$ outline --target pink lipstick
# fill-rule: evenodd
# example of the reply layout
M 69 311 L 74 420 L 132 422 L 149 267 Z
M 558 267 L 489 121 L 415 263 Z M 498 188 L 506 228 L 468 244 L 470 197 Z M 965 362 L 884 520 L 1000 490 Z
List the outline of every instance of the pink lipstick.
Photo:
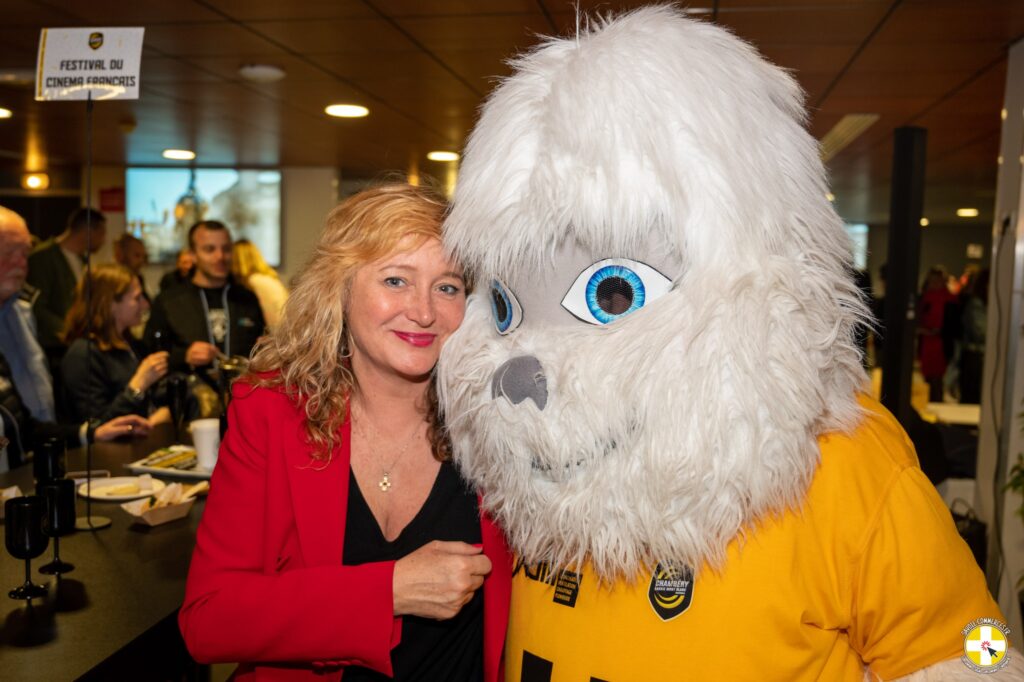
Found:
M 431 345 L 436 337 L 436 334 L 427 334 L 403 332 L 395 331 L 394 333 L 401 339 L 414 346 L 419 347 L 426 347 Z

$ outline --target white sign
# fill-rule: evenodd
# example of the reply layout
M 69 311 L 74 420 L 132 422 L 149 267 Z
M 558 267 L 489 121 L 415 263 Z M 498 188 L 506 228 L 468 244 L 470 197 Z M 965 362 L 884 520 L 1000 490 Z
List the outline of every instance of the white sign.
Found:
M 121 99 L 138 99 L 141 52 L 144 28 L 120 28 L 45 28 L 41 30 L 36 71 L 36 100 L 86 100 L 90 95 L 93 100 Z

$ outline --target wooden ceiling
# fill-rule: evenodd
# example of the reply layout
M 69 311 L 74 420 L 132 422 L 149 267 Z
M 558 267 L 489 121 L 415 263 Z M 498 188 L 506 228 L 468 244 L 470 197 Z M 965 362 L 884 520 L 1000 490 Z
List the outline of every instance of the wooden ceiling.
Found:
M 39 28 L 69 26 L 145 26 L 141 98 L 133 102 L 102 102 L 95 106 L 94 159 L 97 164 L 168 165 L 160 153 L 167 147 L 195 149 L 203 166 L 337 166 L 344 177 L 364 177 L 417 166 L 421 172 L 444 177 L 445 167 L 425 159 L 427 150 L 460 150 L 481 102 L 499 76 L 507 74 L 506 59 L 535 42 L 539 34 L 570 33 L 576 23 L 570 0 L 103 0 L 0 0 L 0 72 L 34 68 Z M 881 119 L 828 163 L 838 210 L 849 222 L 887 223 L 893 128 L 910 124 L 928 129 L 926 213 L 934 223 L 953 222 L 956 207 L 975 206 L 982 212 L 976 222 L 991 222 L 1008 47 L 1024 36 L 1024 0 L 691 0 L 689 6 L 755 44 L 771 61 L 792 70 L 806 90 L 813 134 L 820 138 L 846 113 L 877 113 Z M 29 86 L 0 84 L 0 106 L 13 110 L 14 118 L 0 121 L 0 165 L 78 165 L 84 156 L 84 105 L 80 103 L 35 103 Z M 283 67 L 287 78 L 271 85 L 243 81 L 237 69 L 248 62 Z M 342 121 L 324 116 L 324 106 L 333 102 L 362 103 L 372 111 L 368 118 Z M 640 2 L 578 0 L 581 10 L 604 12 L 645 4 Z

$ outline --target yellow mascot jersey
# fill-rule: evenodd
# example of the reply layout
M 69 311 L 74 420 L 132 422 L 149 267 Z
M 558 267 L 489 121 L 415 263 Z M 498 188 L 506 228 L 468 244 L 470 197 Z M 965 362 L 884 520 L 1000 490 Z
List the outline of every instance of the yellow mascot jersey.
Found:
M 911 445 L 895 419 L 876 402 L 864 398 L 865 420 L 852 436 L 830 435 L 820 440 L 821 460 L 802 510 L 760 524 L 740 543 L 733 541 L 720 574 L 706 569 L 694 580 L 691 570 L 660 570 L 632 584 L 622 582 L 601 587 L 589 571 L 553 573 L 544 566 L 516 566 L 513 578 L 511 616 L 506 651 L 506 679 L 510 682 L 556 682 L 684 680 L 814 680 L 862 682 L 865 663 L 882 679 L 897 677 L 963 654 L 962 628 L 980 616 L 1005 620 L 988 593 L 984 578 L 936 491 L 919 468 Z

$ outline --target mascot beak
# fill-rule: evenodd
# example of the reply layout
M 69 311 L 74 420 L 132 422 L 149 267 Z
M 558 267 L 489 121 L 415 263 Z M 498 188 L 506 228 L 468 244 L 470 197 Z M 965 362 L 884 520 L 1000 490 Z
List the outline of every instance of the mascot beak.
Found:
M 519 404 L 528 398 L 533 400 L 539 410 L 543 410 L 547 402 L 547 380 L 542 366 L 538 359 L 533 356 L 518 356 L 507 361 L 497 368 L 492 377 L 492 398 L 496 399 L 503 396 L 513 404 Z

